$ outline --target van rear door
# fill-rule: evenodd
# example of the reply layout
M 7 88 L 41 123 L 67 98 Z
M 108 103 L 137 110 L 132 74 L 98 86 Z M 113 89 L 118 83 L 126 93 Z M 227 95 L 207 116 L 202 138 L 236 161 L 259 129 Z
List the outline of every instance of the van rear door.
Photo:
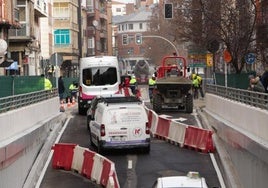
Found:
M 142 106 L 136 105 L 132 106 L 120 106 L 108 108 L 107 113 L 105 125 L 105 129 L 107 135 L 106 140 L 108 142 L 114 143 L 129 144 L 134 144 L 143 143 L 146 138 L 150 137 L 146 132 L 146 124 L 148 120 L 145 110 Z

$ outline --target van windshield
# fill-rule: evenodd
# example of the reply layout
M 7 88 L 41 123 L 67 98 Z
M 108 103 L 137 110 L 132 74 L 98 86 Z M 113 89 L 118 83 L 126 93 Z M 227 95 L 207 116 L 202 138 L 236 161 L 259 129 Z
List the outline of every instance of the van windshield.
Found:
M 97 86 L 108 85 L 112 85 L 116 83 L 117 83 L 117 72 L 115 67 L 97 67 L 93 68 L 89 68 L 83 69 L 82 76 L 83 84 L 89 86 L 93 85 Z

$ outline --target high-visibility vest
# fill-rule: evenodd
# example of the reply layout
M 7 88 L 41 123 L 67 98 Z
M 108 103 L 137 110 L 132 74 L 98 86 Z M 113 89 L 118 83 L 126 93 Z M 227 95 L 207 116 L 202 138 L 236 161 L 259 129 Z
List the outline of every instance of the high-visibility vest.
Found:
M 44 86 L 45 90 L 51 90 L 52 89 L 52 85 L 49 79 L 45 78 L 44 82 Z
M 136 82 L 136 78 L 131 78 L 130 82 L 128 83 L 131 85 L 132 85 L 136 84 L 137 80 Z
M 192 82 L 193 86 L 195 87 L 199 87 L 199 83 L 197 79 L 194 79 Z
M 151 78 L 149 80 L 149 86 L 151 86 L 155 85 L 156 81 Z
M 77 89 L 74 84 L 72 84 L 69 86 L 69 90 L 73 90 Z

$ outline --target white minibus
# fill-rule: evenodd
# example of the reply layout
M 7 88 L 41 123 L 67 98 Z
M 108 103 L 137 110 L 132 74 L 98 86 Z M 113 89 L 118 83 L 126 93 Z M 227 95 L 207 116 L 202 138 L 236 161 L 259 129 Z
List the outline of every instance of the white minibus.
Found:
M 85 57 L 80 59 L 79 93 L 78 98 L 78 110 L 79 114 L 85 114 L 91 103 L 91 100 L 96 96 L 106 95 L 111 95 L 120 93 L 119 86 L 121 81 L 120 78 L 120 72 L 119 67 L 118 60 L 116 56 L 94 56 L 92 57 Z

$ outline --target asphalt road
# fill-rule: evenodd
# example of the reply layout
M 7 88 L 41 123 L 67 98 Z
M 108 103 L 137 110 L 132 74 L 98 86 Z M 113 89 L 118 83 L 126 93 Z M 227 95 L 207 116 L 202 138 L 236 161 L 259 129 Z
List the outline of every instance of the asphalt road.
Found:
M 171 144 L 166 141 L 152 138 L 151 143 L 151 150 L 149 154 L 145 154 L 138 150 L 128 150 L 108 151 L 103 155 L 115 163 L 115 166 L 119 182 L 121 188 L 151 188 L 157 177 L 175 175 L 186 175 L 188 171 L 198 171 L 206 180 L 209 187 L 221 187 L 209 153 L 204 153 L 174 145 Z M 77 188 L 90 187 L 94 188 L 99 186 L 78 174 L 76 172 L 53 169 L 51 162 L 50 162 L 40 186 L 42 188 L 50 188 L 54 187 L 61 188 Z M 89 138 L 90 138 L 89 133 L 86 127 L 86 116 L 78 115 L 77 107 L 73 107 L 66 111 L 70 120 L 59 142 L 66 143 L 74 143 L 91 150 L 96 151 L 96 148 L 90 147 Z M 189 125 L 197 126 L 196 116 L 195 112 L 191 114 L 187 114 L 183 112 L 173 111 L 168 111 L 161 113 L 173 117 L 171 118 Z M 151 106 L 147 103 L 146 103 L 149 107 Z

